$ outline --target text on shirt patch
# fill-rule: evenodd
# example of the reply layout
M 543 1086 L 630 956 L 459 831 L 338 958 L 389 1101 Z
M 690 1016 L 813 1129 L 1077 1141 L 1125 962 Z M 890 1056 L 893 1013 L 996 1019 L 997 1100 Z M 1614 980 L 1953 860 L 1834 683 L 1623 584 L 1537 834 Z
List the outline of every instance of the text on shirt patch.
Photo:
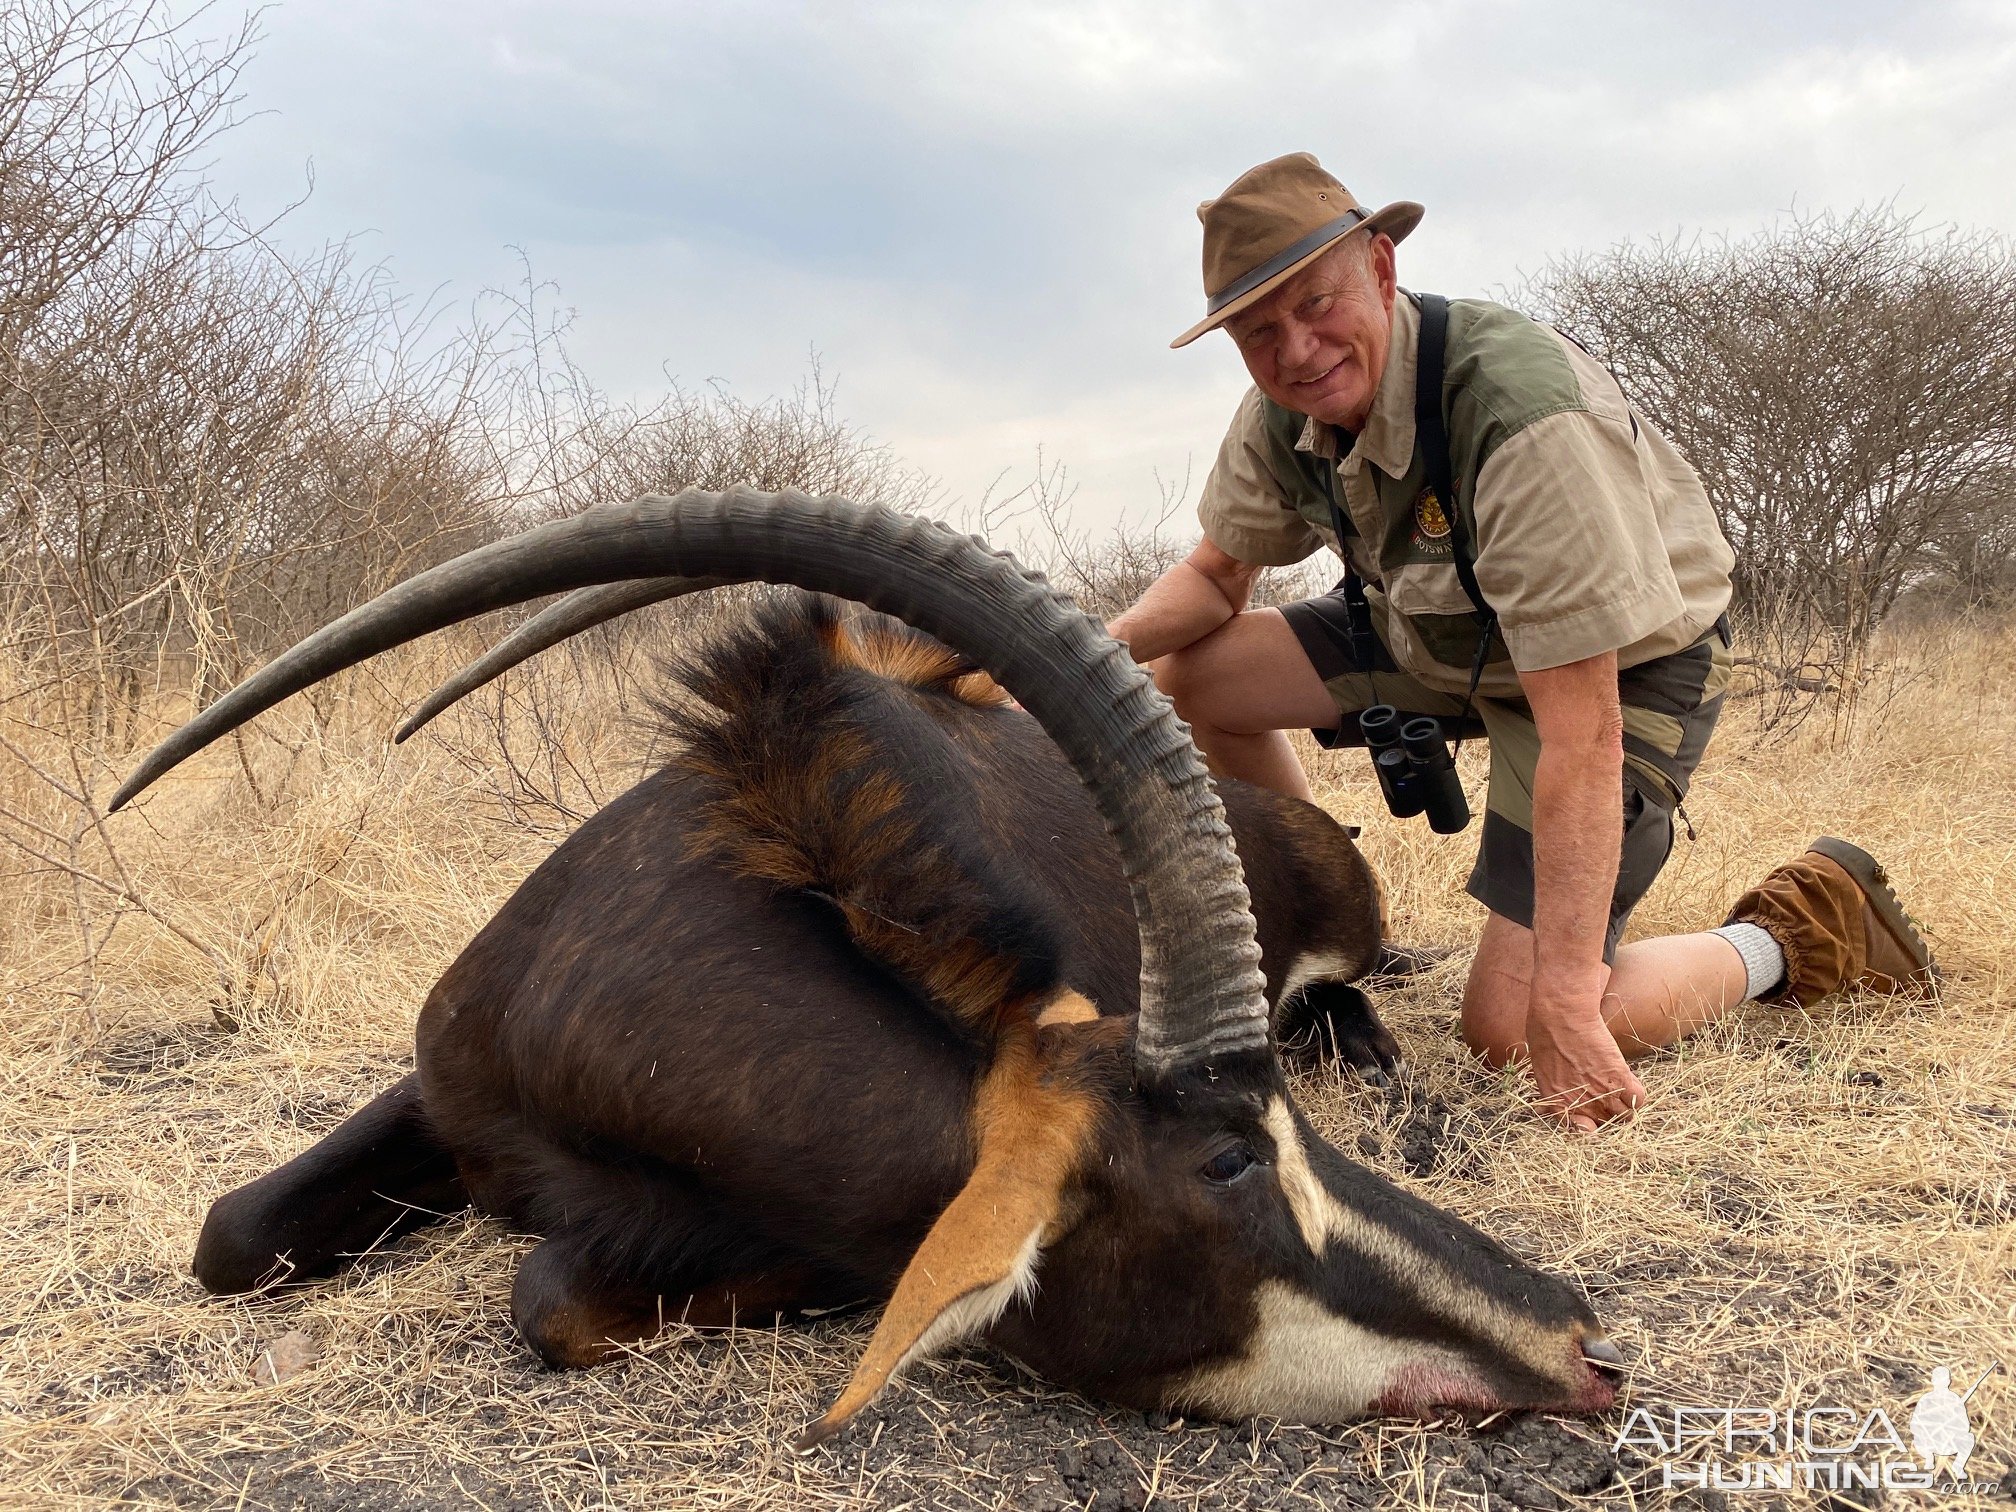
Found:
M 1447 542 L 1451 534 L 1450 520 L 1440 500 L 1431 487 L 1424 487 L 1415 501 L 1413 543 L 1418 548 L 1433 548 Z

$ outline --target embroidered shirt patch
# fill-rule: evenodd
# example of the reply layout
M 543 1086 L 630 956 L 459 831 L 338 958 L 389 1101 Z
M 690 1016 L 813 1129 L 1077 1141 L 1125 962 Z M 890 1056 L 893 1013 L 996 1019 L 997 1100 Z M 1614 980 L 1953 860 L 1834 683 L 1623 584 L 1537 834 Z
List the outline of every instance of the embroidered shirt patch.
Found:
M 1415 503 L 1414 511 L 1416 528 L 1419 536 L 1427 541 L 1440 542 L 1448 539 L 1451 533 L 1450 521 L 1439 499 L 1431 488 L 1423 488 Z

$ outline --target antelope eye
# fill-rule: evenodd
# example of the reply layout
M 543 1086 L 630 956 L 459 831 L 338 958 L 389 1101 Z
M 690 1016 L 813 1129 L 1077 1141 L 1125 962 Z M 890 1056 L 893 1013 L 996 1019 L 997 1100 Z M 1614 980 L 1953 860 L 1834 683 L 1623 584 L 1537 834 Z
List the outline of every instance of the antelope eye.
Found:
M 1247 1144 L 1240 1142 L 1228 1146 L 1214 1154 L 1201 1169 L 1201 1174 L 1206 1180 L 1216 1184 L 1228 1184 L 1236 1180 L 1257 1163 L 1257 1157 Z

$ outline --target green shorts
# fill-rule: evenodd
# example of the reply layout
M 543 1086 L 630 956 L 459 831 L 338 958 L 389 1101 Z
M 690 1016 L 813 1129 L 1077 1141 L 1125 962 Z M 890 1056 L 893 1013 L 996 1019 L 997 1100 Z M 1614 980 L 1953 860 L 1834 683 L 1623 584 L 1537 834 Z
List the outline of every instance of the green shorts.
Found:
M 1611 960 L 1631 913 L 1663 867 L 1674 842 L 1674 817 L 1719 716 L 1732 671 L 1730 628 L 1725 615 L 1695 646 L 1625 670 L 1619 675 L 1624 733 L 1624 836 L 1605 940 L 1605 960 Z M 1479 699 L 1466 735 L 1488 739 L 1491 758 L 1481 841 L 1466 890 L 1492 911 L 1530 929 L 1534 910 L 1532 786 L 1541 743 L 1525 700 Z M 1394 705 L 1405 714 L 1435 717 L 1452 738 L 1462 709 L 1461 696 L 1429 690 L 1397 667 L 1375 635 L 1372 667 L 1364 667 L 1354 649 L 1342 590 L 1283 606 L 1282 613 L 1341 712 L 1339 728 L 1311 732 L 1326 749 L 1363 745 L 1355 715 L 1378 702 Z

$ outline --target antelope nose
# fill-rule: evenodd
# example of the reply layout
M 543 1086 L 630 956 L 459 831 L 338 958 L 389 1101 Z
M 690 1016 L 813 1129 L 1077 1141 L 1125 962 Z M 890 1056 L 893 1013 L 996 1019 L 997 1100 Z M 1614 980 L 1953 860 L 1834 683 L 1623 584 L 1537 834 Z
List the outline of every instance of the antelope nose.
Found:
M 1620 1349 L 1606 1336 L 1593 1334 L 1584 1337 L 1581 1343 L 1582 1356 L 1591 1364 L 1606 1369 L 1621 1372 L 1626 1368 L 1626 1360 Z

